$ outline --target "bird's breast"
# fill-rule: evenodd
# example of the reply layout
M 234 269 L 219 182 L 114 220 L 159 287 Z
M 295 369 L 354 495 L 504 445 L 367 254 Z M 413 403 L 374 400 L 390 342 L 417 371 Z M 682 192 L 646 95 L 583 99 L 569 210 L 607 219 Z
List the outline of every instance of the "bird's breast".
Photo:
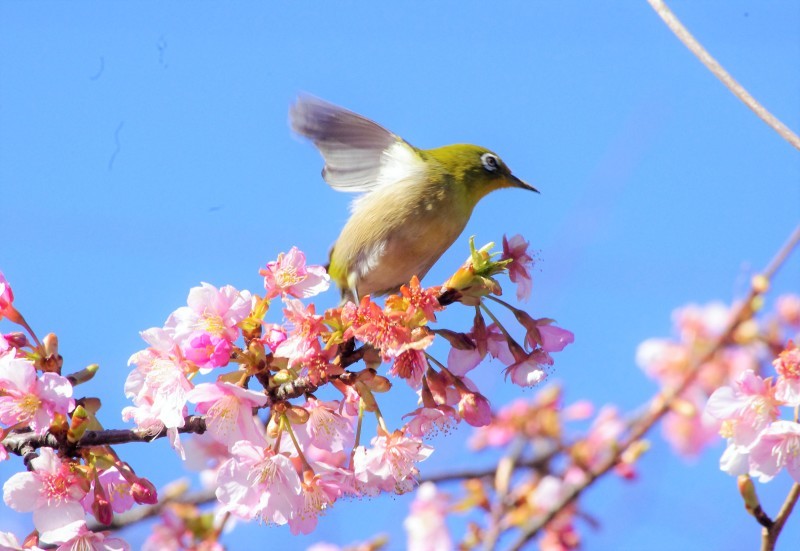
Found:
M 403 181 L 372 192 L 358 199 L 354 206 L 353 213 L 335 244 L 331 260 L 331 275 L 345 287 L 356 287 L 359 296 L 393 291 L 416 275 L 421 278 L 461 233 L 469 218 L 472 208 L 453 185 L 446 182 L 423 182 Z

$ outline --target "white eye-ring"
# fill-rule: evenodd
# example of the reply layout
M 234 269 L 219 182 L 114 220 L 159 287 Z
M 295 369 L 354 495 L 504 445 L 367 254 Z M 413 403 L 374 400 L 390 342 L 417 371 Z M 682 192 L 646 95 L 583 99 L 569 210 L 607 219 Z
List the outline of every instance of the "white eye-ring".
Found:
M 489 153 L 484 153 L 481 157 L 481 159 L 484 169 L 490 172 L 494 172 L 498 170 L 499 165 L 499 161 L 497 157 L 493 154 Z

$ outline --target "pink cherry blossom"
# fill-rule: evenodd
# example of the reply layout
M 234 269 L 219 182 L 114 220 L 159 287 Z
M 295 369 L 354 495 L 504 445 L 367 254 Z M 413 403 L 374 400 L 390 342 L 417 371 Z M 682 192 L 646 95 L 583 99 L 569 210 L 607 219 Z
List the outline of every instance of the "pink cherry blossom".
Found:
M 66 378 L 51 372 L 43 373 L 38 378 L 34 364 L 26 359 L 15 357 L 13 350 L 0 356 L 0 385 L 2 389 L 0 396 L 0 421 L 8 426 L 21 424 L 27 426 L 35 433 L 40 435 L 46 432 L 56 414 L 65 415 L 74 408 L 73 387 Z
M 800 296 L 791 294 L 779 296 L 776 302 L 776 310 L 780 321 L 785 324 L 793 327 L 800 328 Z
M 715 427 L 704 420 L 702 413 L 708 398 L 705 392 L 697 386 L 692 386 L 680 395 L 680 407 L 675 407 L 664 416 L 662 423 L 662 432 L 665 439 L 673 448 L 679 454 L 686 457 L 697 457 L 710 444 L 717 441 L 719 434 Z
M 673 321 L 678 330 L 682 340 L 686 342 L 712 339 L 721 334 L 726 327 L 730 318 L 730 307 L 721 302 L 714 302 L 704 305 L 690 304 L 675 310 L 672 315 Z
M 800 483 L 800 423 L 783 420 L 774 422 L 761 432 L 750 450 L 750 474 L 758 477 L 762 483 L 771 480 L 784 466 L 795 482 Z
M 751 447 L 761 431 L 777 419 L 779 414 L 778 403 L 774 396 L 775 390 L 769 379 L 765 380 L 749 370 L 738 376 L 734 387 L 724 386 L 716 390 L 710 397 L 705 409 L 705 415 L 720 424 L 720 434 L 728 440 L 728 445 L 720 461 L 720 468 L 732 475 L 745 474 L 748 470 L 748 457 Z
M 531 292 L 532 284 L 530 269 L 533 263 L 533 257 L 529 255 L 528 248 L 529 244 L 521 235 L 517 234 L 509 239 L 505 236 L 503 238 L 503 252 L 501 260 L 512 260 L 507 266 L 510 280 L 517 284 L 517 296 L 518 300 L 528 300 Z
M 260 270 L 260 275 L 264 276 L 264 285 L 267 292 L 265 298 L 271 299 L 279 295 L 289 295 L 299 298 L 311 297 L 327 290 L 330 284 L 330 279 L 324 267 L 316 265 L 306 266 L 305 254 L 293 246 L 287 254 L 280 253 L 277 260 L 269 262 L 265 269 Z
M 131 493 L 131 483 L 123 477 L 116 467 L 112 466 L 101 473 L 98 478 L 103 493 L 107 498 L 114 512 L 119 513 L 125 512 L 133 507 L 135 502 Z M 93 492 L 88 492 L 82 501 L 83 507 L 87 513 L 92 511 L 92 503 L 94 499 Z M 93 482 L 96 486 L 98 481 Z
M 22 551 L 26 550 L 37 551 L 41 551 L 42 548 L 35 546 L 28 548 L 23 548 L 16 537 L 13 533 L 0 531 L 0 550 L 5 551 Z
M 296 436 L 302 445 L 310 444 L 319 449 L 335 453 L 340 452 L 353 445 L 354 439 L 354 422 L 353 418 L 340 412 L 342 409 L 339 401 L 321 401 L 311 397 L 303 406 L 310 415 L 307 422 L 297 427 Z
M 513 364 L 507 367 L 505 371 L 506 377 L 510 376 L 513 383 L 525 387 L 533 386 L 543 381 L 546 376 L 543 366 L 552 366 L 553 361 L 549 354 L 542 349 L 538 348 L 529 353 L 525 352 L 519 345 L 511 346 L 512 352 L 516 360 Z
M 236 385 L 226 382 L 200 384 L 187 393 L 187 400 L 197 404 L 197 412 L 206 415 L 206 423 L 209 433 L 221 442 L 231 446 L 239 440 L 248 440 L 254 442 L 263 442 L 264 438 L 259 432 L 253 413 L 253 408 L 263 406 L 268 398 L 262 393 L 242 388 Z
M 478 366 L 488 354 L 493 358 L 498 359 L 505 365 L 513 363 L 514 359 L 509 349 L 508 340 L 502 332 L 494 323 L 482 330 L 476 326 L 466 335 L 474 340 L 475 347 L 469 350 L 462 350 L 455 348 L 451 348 L 448 357 L 448 368 L 453 374 L 462 376 Z
M 440 432 L 448 433 L 451 427 L 458 423 L 460 419 L 453 408 L 447 405 L 438 405 L 434 407 L 423 407 L 403 416 L 403 419 L 410 418 L 404 428 L 409 435 L 420 438 L 433 436 L 436 432 Z
M 152 427 L 160 423 L 169 429 L 184 426 L 187 394 L 192 387 L 185 373 L 192 368 L 183 363 L 182 359 L 157 348 L 151 347 L 132 356 L 130 362 L 137 366 L 127 377 L 124 389 L 126 397 L 132 400 L 136 407 L 126 407 L 123 411 L 123 420 L 134 419 L 140 428 Z M 156 334 L 163 336 L 159 329 Z M 160 346 L 165 346 L 166 342 L 161 342 Z
M 488 425 L 492 420 L 490 402 L 481 394 L 477 392 L 467 391 L 462 391 L 460 399 L 458 403 L 457 410 L 459 414 L 466 422 L 472 426 L 477 427 Z
M 793 407 L 800 406 L 800 349 L 790 340 L 785 348 L 773 362 L 773 364 L 778 374 L 775 397 L 786 405 Z
M 341 483 L 340 469 L 321 469 L 316 475 L 306 470 L 302 487 L 302 494 L 303 504 L 299 509 L 295 510 L 289 520 L 289 524 L 292 534 L 308 534 L 316 528 L 318 517 L 325 513 L 339 497 L 345 494 L 344 488 Z
M 73 538 L 63 543 L 57 547 L 56 551 L 129 551 L 130 547 L 128 543 L 121 539 L 116 537 L 109 537 L 110 532 L 93 532 L 83 525 L 77 535 Z
M 270 350 L 274 352 L 278 347 L 283 342 L 287 339 L 287 334 L 285 329 L 281 325 L 270 323 L 264 323 L 261 342 L 270 348 Z
M 186 359 L 194 363 L 202 370 L 209 370 L 216 367 L 222 367 L 228 364 L 232 348 L 231 342 L 221 337 L 204 332 L 196 332 L 188 337 L 183 348 Z
M 288 337 L 279 344 L 275 350 L 275 355 L 281 357 L 289 359 L 289 366 L 292 367 L 303 362 L 320 351 L 319 335 L 325 328 L 322 321 L 322 316 L 317 315 L 313 303 L 306 308 L 299 300 L 287 299 L 284 314 L 293 327 Z
M 627 425 L 625 421 L 620 415 L 616 407 L 612 406 L 604 406 L 598 412 L 585 438 L 576 444 L 574 453 L 578 454 L 580 465 L 591 469 L 602 463 L 615 449 L 621 435 L 625 432 Z
M 757 438 L 758 434 L 778 417 L 779 413 L 778 404 L 774 395 L 774 388 L 769 379 L 763 379 L 752 371 L 745 371 L 735 382 L 735 386 L 724 386 L 716 390 L 710 397 L 705 409 L 705 413 L 722 424 L 721 432 L 725 437 L 730 438 L 738 445 L 749 446 Z
M 72 472 L 68 464 L 64 463 L 51 448 L 40 448 L 40 455 L 31 461 L 32 471 L 13 474 L 3 486 L 5 504 L 19 512 L 33 512 L 33 521 L 42 541 L 48 543 L 58 543 L 66 541 L 77 535 L 81 527 L 85 525 L 84 510 L 80 502 L 86 492 L 79 476 Z
M 550 324 L 538 326 L 542 341 L 542 349 L 546 352 L 560 352 L 569 344 L 574 343 L 574 334 L 568 330 Z
M 432 482 L 424 482 L 418 489 L 415 498 L 410 507 L 410 511 L 403 524 L 407 534 L 407 548 L 417 551 L 436 551 L 453 548 L 452 540 L 445 521 L 450 509 L 450 501 L 447 495 L 440 492 Z
M 233 456 L 220 466 L 217 477 L 217 488 L 216 495 L 221 505 L 221 511 L 228 512 L 247 520 L 257 518 L 265 522 L 281 525 L 286 524 L 293 513 L 303 508 L 302 487 L 300 478 L 292 462 L 286 455 L 278 454 L 267 448 L 243 440 L 234 444 L 231 450 Z
M 391 434 L 379 434 L 372 439 L 370 449 L 360 445 L 354 451 L 353 461 L 355 477 L 360 491 L 369 495 L 374 495 L 382 491 L 392 492 L 400 494 L 409 492 L 415 485 L 418 471 L 415 464 L 428 458 L 434 449 L 424 444 L 419 438 L 407 436 L 398 430 Z
M 0 320 L 7 316 L 13 306 L 14 297 L 12 289 L 2 271 L 0 271 Z
M 390 374 L 403 378 L 414 389 L 420 388 L 422 380 L 422 376 L 427 366 L 427 360 L 424 351 L 411 349 L 399 354 L 395 359 L 390 370 Z
M 201 287 L 195 287 L 190 290 L 187 302 L 188 306 L 179 308 L 172 313 L 165 324 L 165 329 L 175 342 L 183 346 L 185 340 L 198 331 L 205 332 L 232 342 L 236 340 L 239 334 L 238 323 L 249 316 L 252 306 L 252 297 L 249 291 L 239 291 L 229 285 L 218 289 L 207 283 L 201 283 Z

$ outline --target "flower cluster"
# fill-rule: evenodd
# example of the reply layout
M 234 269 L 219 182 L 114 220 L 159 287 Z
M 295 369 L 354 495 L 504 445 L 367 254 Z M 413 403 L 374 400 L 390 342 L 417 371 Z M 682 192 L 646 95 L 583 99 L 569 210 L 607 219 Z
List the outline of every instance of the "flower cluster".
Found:
M 506 531 L 522 528 L 526 524 L 555 510 L 566 495 L 575 488 L 586 482 L 591 473 L 605 462 L 617 457 L 619 443 L 629 426 L 614 407 L 606 406 L 595 413 L 592 403 L 581 401 L 564 406 L 561 387 L 549 386 L 539 391 L 532 399 L 515 401 L 498 411 L 487 426 L 477 428 L 470 443 L 474 450 L 489 448 L 510 450 L 506 462 L 513 457 L 513 461 L 498 469 L 493 479 L 477 478 L 468 482 L 466 495 L 452 507 L 457 510 L 476 506 L 493 512 L 501 503 L 503 514 L 498 518 L 490 518 L 488 528 L 474 527 L 461 546 L 469 548 L 471 542 L 485 542 L 492 525 Z M 580 548 L 581 538 L 575 522 L 580 517 L 575 503 L 559 511 L 544 527 L 544 534 L 540 541 L 540 548 L 546 550 L 567 550 Z M 645 443 L 639 443 L 615 460 L 615 470 L 622 478 L 631 479 L 635 476 L 634 464 L 646 447 Z M 587 431 L 579 438 L 576 423 L 583 423 L 594 416 Z M 516 471 L 512 479 L 510 467 Z
M 408 492 L 416 487 L 421 463 L 434 451 L 425 439 L 462 421 L 479 427 L 492 421 L 490 402 L 467 375 L 489 356 L 502 362 L 506 376 L 518 385 L 531 386 L 542 381 L 556 354 L 574 339 L 549 318 L 535 318 L 500 299 L 502 288 L 496 276 L 508 273 L 523 299 L 530 294 L 532 257 L 521 235 L 503 241 L 503 253 L 491 253 L 492 244 L 477 250 L 472 243 L 469 259 L 444 286 L 424 288 L 416 277 L 380 304 L 368 296 L 318 313 L 314 304 L 302 302 L 329 288 L 329 278 L 323 267 L 307 265 L 304 254 L 294 247 L 263 268 L 264 297 L 230 286 L 216 287 L 206 282 L 190 290 L 186 305 L 173 311 L 163 325 L 141 332 L 147 347 L 132 355 L 124 392 L 133 404 L 122 411 L 123 420 L 135 422 L 138 437 L 166 435 L 188 466 L 203 471 L 202 480 L 216 491 L 218 519 L 231 517 L 289 526 L 293 533 L 310 533 L 326 510 L 342 497 Z M 4 499 L 14 509 L 34 512 L 35 540 L 57 545 L 87 537 L 87 514 L 103 525 L 135 503 L 152 503 L 158 499 L 151 483 L 137 476 L 109 445 L 83 448 L 81 439 L 88 429 L 103 434 L 96 415 L 100 402 L 90 397 L 73 399 L 73 386 L 97 372 L 95 365 L 69 379 L 63 376 L 54 336 L 39 344 L 11 334 L 0 343 L 0 419 L 4 437 L 24 431 L 57 439 L 58 447 L 42 447 L 28 472 L 16 474 L 4 486 Z M 200 519 L 201 512 L 184 507 L 166 510 L 148 546 L 213 548 L 222 527 Z M 418 393 L 419 400 L 396 426 L 381 413 L 380 394 L 390 391 L 393 379 L 401 379 Z M 466 332 L 431 327 L 444 307 L 459 302 L 475 309 L 473 328 Z M 522 328 L 519 343 L 489 308 L 488 300 L 509 309 Z M 10 287 L 0 273 L 0 312 L 6 317 L 17 316 Z M 451 347 L 447 362 L 439 362 L 430 352 L 435 341 Z M 438 507 L 441 500 L 432 496 L 420 511 Z M 375 417 L 374 434 L 368 434 L 364 418 Z M 112 549 L 116 542 L 107 538 L 95 547 Z M 181 432 L 202 432 L 182 442 Z M 267 320 L 274 311 L 283 319 Z M 279 297 L 284 308 L 273 308 Z
M 732 385 L 719 388 L 710 396 L 704 412 L 717 423 L 720 435 L 727 439 L 727 447 L 720 460 L 721 469 L 732 475 L 747 474 L 764 482 L 771 480 L 784 467 L 794 480 L 800 484 L 800 425 L 796 416 L 797 409 L 800 405 L 800 351 L 791 339 L 773 363 L 777 376 L 775 380 L 770 377 L 765 379 L 750 369 L 741 374 Z M 796 413 L 792 420 L 781 419 L 782 408 L 789 408 Z
M 690 305 L 676 310 L 672 317 L 678 339 L 651 338 L 641 343 L 636 352 L 636 363 L 667 391 L 677 388 L 687 376 L 692 378 L 691 382 L 678 398 L 672 401 L 670 410 L 663 420 L 662 429 L 665 438 L 678 453 L 687 456 L 696 456 L 716 439 L 716 430 L 704 422 L 702 413 L 709 396 L 719 387 L 732 381 L 745 371 L 758 369 L 762 348 L 752 334 L 738 333 L 737 341 L 726 344 L 693 374 L 693 360 L 706 352 L 725 330 L 730 321 L 732 309 L 722 303 L 716 302 L 704 306 Z

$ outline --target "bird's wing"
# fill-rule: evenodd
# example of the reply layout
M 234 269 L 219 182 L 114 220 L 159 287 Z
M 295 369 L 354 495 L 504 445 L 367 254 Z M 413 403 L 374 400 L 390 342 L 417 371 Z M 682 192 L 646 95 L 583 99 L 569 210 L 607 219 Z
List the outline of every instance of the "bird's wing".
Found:
M 312 96 L 304 95 L 290 108 L 289 116 L 291 128 L 297 133 L 311 140 L 321 152 L 325 162 L 323 177 L 331 187 L 344 192 L 366 192 L 380 186 L 401 180 L 420 172 L 424 169 L 424 163 L 413 147 L 402 139 L 365 117 Z

